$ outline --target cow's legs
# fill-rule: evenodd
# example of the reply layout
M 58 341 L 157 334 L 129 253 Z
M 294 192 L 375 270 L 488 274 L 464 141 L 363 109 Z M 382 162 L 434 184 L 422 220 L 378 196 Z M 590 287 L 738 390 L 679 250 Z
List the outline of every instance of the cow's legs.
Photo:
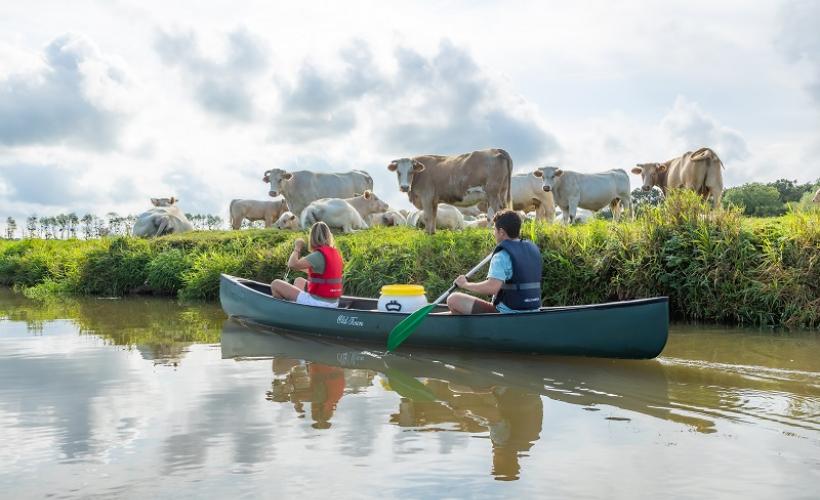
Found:
M 570 224 L 574 223 L 576 219 L 577 213 L 578 204 L 580 200 L 574 198 L 570 198 L 568 206 L 569 212 L 569 218 Z
M 264 220 L 264 227 L 266 228 L 270 228 L 273 224 L 274 222 L 271 216 L 266 216 Z
M 619 221 L 622 209 L 621 200 L 618 198 L 614 198 L 610 203 L 610 207 L 614 221 Z
M 233 229 L 236 230 L 240 229 L 241 227 L 242 218 L 232 217 L 232 219 L 231 224 Z
M 428 234 L 435 234 L 437 215 L 437 209 L 438 201 L 434 199 L 432 204 L 431 202 L 429 209 L 425 208 L 424 211 L 426 230 Z
M 562 213 L 562 223 L 566 225 L 570 223 L 569 207 L 567 206 L 560 206 Z
M 624 198 L 621 198 L 622 204 L 626 205 L 625 206 L 624 209 L 628 211 L 629 220 L 634 220 L 634 216 L 633 207 L 631 199 L 631 193 Z

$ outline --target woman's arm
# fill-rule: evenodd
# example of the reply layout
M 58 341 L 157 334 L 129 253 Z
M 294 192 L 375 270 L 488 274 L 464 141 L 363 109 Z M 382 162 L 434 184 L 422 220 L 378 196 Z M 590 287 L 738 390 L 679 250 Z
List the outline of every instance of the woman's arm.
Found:
M 308 262 L 306 258 L 300 258 L 301 252 L 304 246 L 304 242 L 300 237 L 294 241 L 294 250 L 290 255 L 287 262 L 287 266 L 292 269 L 306 271 L 311 267 L 310 263 Z

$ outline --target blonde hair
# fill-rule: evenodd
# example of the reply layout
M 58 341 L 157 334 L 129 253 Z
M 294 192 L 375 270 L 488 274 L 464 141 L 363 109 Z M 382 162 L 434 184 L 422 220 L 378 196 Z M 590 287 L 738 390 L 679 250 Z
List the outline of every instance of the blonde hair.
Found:
M 309 245 L 310 251 L 314 251 L 321 246 L 327 246 L 334 247 L 334 238 L 329 228 L 325 222 L 320 221 L 313 224 L 310 230 Z

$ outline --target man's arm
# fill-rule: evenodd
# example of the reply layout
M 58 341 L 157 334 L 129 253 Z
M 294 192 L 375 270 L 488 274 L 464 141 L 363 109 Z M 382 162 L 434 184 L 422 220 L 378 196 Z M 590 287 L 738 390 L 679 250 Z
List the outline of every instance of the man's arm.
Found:
M 455 281 L 455 284 L 460 288 L 477 293 L 491 296 L 497 294 L 503 285 L 503 281 L 493 278 L 489 278 L 483 281 L 474 283 L 468 282 L 464 275 L 460 275 Z

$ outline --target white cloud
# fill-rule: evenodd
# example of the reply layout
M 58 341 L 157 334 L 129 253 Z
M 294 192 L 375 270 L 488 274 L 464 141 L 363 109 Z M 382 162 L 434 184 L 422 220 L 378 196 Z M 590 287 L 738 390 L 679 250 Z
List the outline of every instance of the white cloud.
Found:
M 750 155 L 746 141 L 740 132 L 718 123 L 715 118 L 703 111 L 697 103 L 689 101 L 684 96 L 678 96 L 671 111 L 662 119 L 661 126 L 671 139 L 675 145 L 684 150 L 693 150 L 703 147 L 710 147 L 718 152 L 724 162 L 747 159 Z

